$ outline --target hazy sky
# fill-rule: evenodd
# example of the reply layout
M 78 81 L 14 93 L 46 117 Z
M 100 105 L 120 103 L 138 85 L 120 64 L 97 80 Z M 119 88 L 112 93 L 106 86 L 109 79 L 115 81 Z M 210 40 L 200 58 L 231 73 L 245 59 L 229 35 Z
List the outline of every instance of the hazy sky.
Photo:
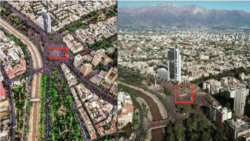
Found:
M 242 10 L 250 13 L 250 1 L 120 1 L 118 0 L 118 7 L 129 6 L 137 6 L 154 5 L 165 3 L 174 3 L 180 5 L 196 5 L 204 7 L 208 9 L 229 10 Z

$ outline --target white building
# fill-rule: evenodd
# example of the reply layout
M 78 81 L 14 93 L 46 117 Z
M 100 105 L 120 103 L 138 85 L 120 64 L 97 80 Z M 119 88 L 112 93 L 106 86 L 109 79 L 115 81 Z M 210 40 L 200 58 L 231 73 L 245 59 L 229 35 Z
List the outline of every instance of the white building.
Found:
M 177 80 L 180 84 L 181 82 L 181 59 L 180 50 L 178 45 L 177 44 L 175 48 L 169 48 L 167 52 L 168 70 L 168 80 L 176 81 L 177 83 Z
M 17 53 L 16 53 L 14 48 L 12 48 L 8 50 L 8 56 L 11 56 L 14 61 L 19 61 L 20 59 L 20 58 Z
M 242 137 L 250 133 L 250 124 L 240 119 L 231 119 L 226 121 L 226 127 L 225 125 L 227 133 L 232 136 L 237 140 L 241 137 Z
M 209 60 L 209 56 L 205 55 L 204 56 L 203 54 L 198 57 L 202 60 Z
M 204 82 L 203 83 L 203 90 L 204 90 L 208 89 L 208 93 L 209 91 L 212 95 L 216 94 L 219 94 L 219 91 L 221 87 L 221 82 L 213 79 L 209 79 L 211 80 L 208 80 Z
M 243 80 L 245 79 L 245 75 L 243 71 L 241 74 L 239 74 L 240 79 Z
M 118 127 L 119 129 L 127 125 L 130 121 L 131 124 L 133 120 L 133 108 L 134 108 L 132 104 L 133 104 L 131 99 L 130 95 L 124 92 L 119 92 L 118 95 L 118 111 L 119 109 L 118 114 Z
M 0 49 L 0 58 L 2 61 L 6 61 L 4 60 L 8 58 L 7 57 L 3 51 L 4 50 Z
M 217 106 L 216 105 L 212 105 L 211 107 L 210 105 L 210 114 L 213 120 L 220 124 L 221 125 L 222 125 L 224 121 L 232 118 L 232 114 L 231 110 L 230 110 L 225 107 L 223 109 L 221 105 Z
M 51 33 L 51 18 L 49 13 L 48 12 L 44 12 L 43 11 L 42 16 L 38 17 L 38 19 L 36 21 L 38 26 L 42 28 L 42 29 L 48 33 Z
M 122 107 L 122 105 L 133 105 L 131 98 L 129 94 L 124 92 L 119 92 L 118 95 L 118 111 L 121 107 L 119 109 L 119 103 Z
M 1 67 L 0 69 L 0 84 L 2 82 L 4 78 L 1 72 Z
M 236 90 L 234 102 L 234 108 L 235 114 L 239 116 L 244 114 L 244 110 L 246 102 L 246 98 L 249 94 L 249 89 L 244 88 L 240 88 Z

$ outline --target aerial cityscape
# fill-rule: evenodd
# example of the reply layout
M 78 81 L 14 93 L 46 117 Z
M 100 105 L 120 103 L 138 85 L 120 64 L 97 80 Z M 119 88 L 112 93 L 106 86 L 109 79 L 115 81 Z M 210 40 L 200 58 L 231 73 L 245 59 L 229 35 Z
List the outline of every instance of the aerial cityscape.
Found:
M 145 141 L 250 141 L 250 11 L 249 7 L 250 2 L 220 1 L 207 2 L 203 1 L 121 1 L 113 0 L 89 1 L 73 0 L 41 1 L 0 1 L 0 8 L 0 141 Z
M 106 1 L 32 1 L 1 1 L 0 50 L 1 67 L 0 76 L 0 113 L 1 124 L 0 141 L 6 141 L 8 140 L 13 141 L 26 140 L 31 141 L 74 140 L 79 141 L 98 140 L 113 140 L 117 138 L 117 96 L 118 90 L 117 75 L 117 2 L 108 0 Z
M 119 75 L 118 90 L 118 133 L 119 141 L 133 140 L 158 141 L 250 141 L 250 98 L 249 94 L 250 80 L 250 33 L 249 35 L 250 23 L 240 19 L 250 20 L 250 13 L 235 10 L 233 11 L 227 10 L 207 9 L 198 5 L 180 5 L 173 3 L 167 3 L 138 6 L 124 2 L 127 6 L 119 6 L 118 11 L 118 69 Z M 232 15 L 231 19 L 221 17 Z M 143 2 L 134 2 L 134 4 L 140 5 Z M 123 5 L 123 1 L 118 4 Z M 211 18 L 213 16 L 217 18 Z

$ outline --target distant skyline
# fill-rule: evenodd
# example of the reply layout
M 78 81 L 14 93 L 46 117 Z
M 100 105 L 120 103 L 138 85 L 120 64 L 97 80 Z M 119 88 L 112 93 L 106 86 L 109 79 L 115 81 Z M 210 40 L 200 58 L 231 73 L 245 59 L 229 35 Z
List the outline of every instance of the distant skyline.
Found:
M 118 7 L 131 6 L 135 6 L 137 7 L 149 5 L 154 5 L 170 3 L 174 3 L 180 5 L 196 5 L 204 7 L 208 9 L 226 10 L 242 10 L 246 12 L 250 13 L 250 7 L 249 9 L 250 3 L 250 1 L 119 1 L 118 3 Z

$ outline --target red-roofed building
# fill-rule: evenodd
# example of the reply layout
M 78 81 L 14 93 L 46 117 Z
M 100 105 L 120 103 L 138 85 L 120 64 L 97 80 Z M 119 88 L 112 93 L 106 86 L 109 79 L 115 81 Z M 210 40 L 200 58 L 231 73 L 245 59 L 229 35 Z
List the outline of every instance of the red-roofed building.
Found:
M 0 100 L 6 99 L 5 92 L 4 88 L 3 87 L 2 83 L 0 83 Z
M 132 124 L 133 114 L 133 109 L 134 109 L 133 105 L 125 105 L 120 109 L 122 110 L 120 114 L 118 116 L 118 120 L 119 118 L 118 123 L 118 127 L 119 129 L 123 127 L 129 123 L 130 121 Z
M 111 127 L 108 131 L 108 134 L 113 134 L 117 132 L 116 123 L 116 121 L 114 120 L 112 121 L 111 122 Z M 107 134 L 107 133 L 106 132 L 106 134 Z
M 8 76 L 10 79 L 15 77 L 16 76 L 20 75 L 26 72 L 26 60 L 25 59 L 21 59 L 20 62 L 20 66 L 16 67 L 11 70 L 7 72 Z

